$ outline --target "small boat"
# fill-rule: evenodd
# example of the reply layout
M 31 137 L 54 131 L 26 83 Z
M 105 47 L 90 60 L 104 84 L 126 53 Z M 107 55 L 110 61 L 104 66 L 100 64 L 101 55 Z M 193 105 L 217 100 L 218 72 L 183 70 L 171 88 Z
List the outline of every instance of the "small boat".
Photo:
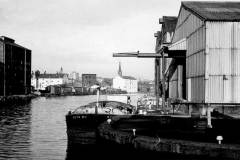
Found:
M 97 101 L 88 104 L 77 108 L 73 111 L 69 111 L 67 115 L 66 116 L 67 134 L 68 140 L 68 145 L 83 144 L 96 144 L 97 138 L 97 128 L 99 124 L 117 115 L 130 115 L 134 113 L 134 111 L 135 107 L 129 104 L 117 101 L 108 101 L 110 100 L 99 101 L 99 90 L 101 89 L 98 89 L 97 96 Z

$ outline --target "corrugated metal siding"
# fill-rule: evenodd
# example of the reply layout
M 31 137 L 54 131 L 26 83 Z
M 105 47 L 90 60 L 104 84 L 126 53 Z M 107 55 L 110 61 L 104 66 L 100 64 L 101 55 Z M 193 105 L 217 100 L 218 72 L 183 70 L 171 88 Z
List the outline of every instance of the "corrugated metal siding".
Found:
M 191 86 L 188 87 L 191 87 L 191 99 L 189 99 L 193 102 L 202 102 L 204 99 L 204 85 L 205 87 L 204 77 L 193 77 L 195 78 L 190 78 L 191 82 Z
M 178 71 L 177 68 L 173 75 L 171 79 L 171 81 L 177 81 L 178 79 Z
M 233 97 L 232 101 L 235 102 L 239 102 L 240 100 L 239 101 L 240 97 L 239 99 L 240 95 L 240 77 L 239 76 L 236 76 L 232 77 L 232 79 L 233 83 L 230 85 L 234 85 L 232 86 L 231 87 L 233 91 Z
M 209 92 L 209 96 L 205 98 L 207 102 L 216 103 L 233 102 L 237 99 L 234 98 L 234 89 L 231 85 L 235 84 L 234 83 L 234 79 L 236 78 L 230 76 L 226 76 L 227 80 L 225 80 L 224 81 L 223 76 L 209 76 L 209 79 L 205 82 L 208 83 Z
M 203 49 L 202 51 L 196 54 L 190 55 L 192 56 L 187 57 L 186 64 L 186 77 L 188 78 L 195 77 L 204 76 L 205 68 L 205 52 Z
M 239 103 L 240 101 L 239 78 L 240 80 L 240 22 L 206 22 L 206 77 L 205 75 L 206 83 L 206 102 L 223 102 L 227 103 L 230 102 Z
M 182 7 L 179 15 L 177 24 L 173 38 L 173 45 L 176 49 L 176 46 L 179 47 L 184 44 L 178 43 L 184 40 L 182 39 L 186 39 L 187 58 L 186 59 L 186 79 L 187 83 L 186 87 L 187 87 L 186 91 L 187 99 L 191 101 L 195 101 L 200 102 L 204 100 L 205 94 L 205 90 L 204 86 L 205 84 L 204 80 L 205 62 L 205 26 L 203 21 L 188 11 L 183 8 Z M 179 87 L 181 87 L 180 84 Z
M 172 42 L 174 43 L 182 39 L 187 37 L 197 29 L 205 23 L 199 19 L 199 18 L 192 14 L 188 11 L 183 8 L 182 7 L 179 15 L 178 20 L 175 31 Z
M 178 71 L 177 69 L 178 73 L 178 96 L 179 98 L 183 98 L 183 66 L 178 66 Z
M 183 91 L 182 93 L 183 85 L 182 87 L 184 79 L 183 78 L 183 66 L 178 66 L 176 71 L 174 73 L 170 81 L 169 88 L 169 96 L 172 98 L 183 98 Z
M 186 38 L 185 38 L 183 39 L 182 39 L 173 44 L 172 43 L 169 47 L 168 45 L 169 50 L 186 50 Z
M 172 98 L 176 98 L 177 96 L 177 86 L 178 84 L 176 80 L 172 81 L 169 83 L 169 97 Z
M 169 97 L 172 98 L 176 98 L 178 95 L 177 91 L 178 93 L 178 74 L 177 70 L 176 70 L 170 80 L 169 85 Z

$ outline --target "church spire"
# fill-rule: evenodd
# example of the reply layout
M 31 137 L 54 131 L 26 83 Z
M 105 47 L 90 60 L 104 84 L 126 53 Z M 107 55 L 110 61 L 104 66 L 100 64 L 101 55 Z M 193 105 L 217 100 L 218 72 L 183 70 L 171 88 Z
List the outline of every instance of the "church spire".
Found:
M 60 70 L 60 74 L 63 74 L 63 68 L 61 66 Z
M 119 66 L 118 73 L 119 76 L 123 76 L 122 75 L 121 62 L 119 62 Z

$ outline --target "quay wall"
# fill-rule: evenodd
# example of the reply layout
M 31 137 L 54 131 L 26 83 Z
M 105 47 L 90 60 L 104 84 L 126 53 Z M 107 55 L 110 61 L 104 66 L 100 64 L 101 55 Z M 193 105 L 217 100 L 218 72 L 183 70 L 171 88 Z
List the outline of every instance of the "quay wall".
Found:
M 28 95 L 20 95 L 4 96 L 0 96 L 0 107 L 6 105 L 22 104 L 25 104 L 30 102 L 31 100 L 32 99 L 37 97 L 36 95 L 30 94 Z
M 216 141 L 216 143 L 203 142 L 186 140 L 179 139 L 163 138 L 159 136 L 152 136 L 138 135 L 136 130 L 136 135 L 132 132 L 128 132 L 112 128 L 111 125 L 104 121 L 98 128 L 98 133 L 100 138 L 120 145 L 126 146 L 130 146 L 138 150 L 145 150 L 154 152 L 165 153 L 177 154 L 187 156 L 211 157 L 213 158 L 236 159 L 240 159 L 240 144 L 223 144 L 219 145 Z M 118 118 L 114 116 L 113 121 Z

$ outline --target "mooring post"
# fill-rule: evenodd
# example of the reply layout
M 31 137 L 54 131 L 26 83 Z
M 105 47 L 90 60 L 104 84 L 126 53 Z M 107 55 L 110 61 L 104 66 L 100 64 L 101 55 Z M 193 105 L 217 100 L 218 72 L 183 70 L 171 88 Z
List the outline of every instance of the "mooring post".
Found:
M 100 87 L 98 87 L 97 90 L 97 103 L 95 107 L 95 114 L 98 114 L 99 101 L 100 93 Z
M 209 104 L 207 104 L 207 124 L 208 128 L 212 128 L 211 119 L 211 105 Z

